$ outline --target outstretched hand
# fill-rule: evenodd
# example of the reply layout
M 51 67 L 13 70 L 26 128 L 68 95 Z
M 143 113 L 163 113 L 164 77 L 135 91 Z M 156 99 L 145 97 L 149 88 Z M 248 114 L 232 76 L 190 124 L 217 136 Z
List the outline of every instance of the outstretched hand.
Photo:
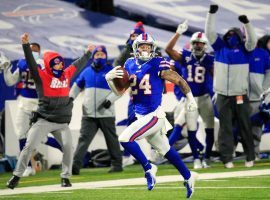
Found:
M 87 48 L 88 51 L 92 53 L 95 48 L 95 45 L 91 44 L 89 44 Z
M 181 35 L 182 34 L 187 31 L 188 27 L 188 22 L 186 19 L 184 22 L 178 25 L 176 32 Z
M 22 44 L 26 44 L 29 43 L 29 33 L 24 33 L 21 37 L 21 42 Z

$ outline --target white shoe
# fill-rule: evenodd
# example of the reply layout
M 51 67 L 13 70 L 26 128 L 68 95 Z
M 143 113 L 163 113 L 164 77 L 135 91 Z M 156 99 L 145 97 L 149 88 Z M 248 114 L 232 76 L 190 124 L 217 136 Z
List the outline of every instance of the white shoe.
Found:
M 192 168 L 197 169 L 201 169 L 202 168 L 202 164 L 200 159 L 195 159 L 194 162 L 194 167 Z
M 231 169 L 232 168 L 234 168 L 234 164 L 231 162 L 227 162 L 229 163 L 225 163 L 224 167 L 225 165 L 225 168 Z
M 249 168 L 254 166 L 254 161 L 245 161 L 245 167 Z
M 151 169 L 150 169 L 145 172 L 145 176 L 147 183 L 148 190 L 150 191 L 155 187 L 156 181 L 156 177 L 157 169 L 158 169 L 156 165 L 152 164 L 151 165 Z
M 202 159 L 202 167 L 205 168 L 210 168 L 211 167 L 208 163 L 210 162 L 204 159 L 203 161 Z
M 194 172 L 191 172 L 191 177 L 187 180 L 184 181 L 184 186 L 185 186 L 187 191 L 186 194 L 186 198 L 189 199 L 190 199 L 194 192 L 195 188 L 195 182 L 198 176 L 198 174 Z
M 133 165 L 135 162 L 132 156 L 123 156 L 122 163 L 122 167 L 127 167 L 125 166 Z
M 34 170 L 32 167 L 28 166 L 24 172 L 22 176 L 25 177 L 31 176 L 36 174 L 35 168 Z

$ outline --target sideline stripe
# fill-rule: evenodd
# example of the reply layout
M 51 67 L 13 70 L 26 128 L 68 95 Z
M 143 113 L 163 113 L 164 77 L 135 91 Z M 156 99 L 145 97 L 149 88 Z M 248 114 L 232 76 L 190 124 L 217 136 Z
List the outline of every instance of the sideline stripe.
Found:
M 59 185 L 61 184 L 53 185 L 37 186 L 29 187 L 15 188 L 14 190 L 8 189 L 4 189 L 0 191 L 0 196 L 7 195 L 11 195 L 31 193 L 53 192 L 54 191 L 63 191 L 83 189 L 93 189 L 104 188 L 119 187 L 126 186 L 145 185 L 145 178 L 133 178 L 131 179 L 123 179 L 103 181 L 90 182 L 76 183 L 72 183 L 73 187 L 64 188 Z M 221 179 L 227 178 L 244 177 L 259 176 L 266 175 L 270 175 L 270 169 L 266 169 L 262 170 L 252 170 L 228 172 L 212 173 L 203 173 L 199 174 L 198 180 Z M 179 175 L 170 175 L 168 176 L 161 176 L 157 177 L 157 183 L 167 183 L 174 182 L 183 181 L 183 178 Z M 207 187 L 201 187 L 202 189 Z M 252 186 L 248 188 L 253 188 Z M 262 188 L 261 186 L 257 188 Z M 268 188 L 270 187 L 265 187 Z

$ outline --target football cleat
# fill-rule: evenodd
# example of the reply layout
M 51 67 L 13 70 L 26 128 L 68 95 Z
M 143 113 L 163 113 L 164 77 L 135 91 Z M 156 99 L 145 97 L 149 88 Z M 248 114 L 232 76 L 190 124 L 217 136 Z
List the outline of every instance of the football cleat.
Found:
M 254 161 L 245 161 L 245 167 L 249 168 L 254 166 Z
M 229 163 L 225 163 L 224 167 L 225 165 L 225 168 L 231 169 L 232 168 L 234 168 L 234 164 L 231 162 L 227 162 Z
M 35 169 L 30 166 L 28 166 L 24 172 L 22 176 L 24 177 L 28 177 L 36 174 L 36 173 Z
M 202 162 L 202 167 L 205 168 L 210 168 L 211 167 L 209 163 L 210 163 L 210 160 L 208 159 L 203 159 Z
M 192 172 L 190 177 L 189 179 L 184 181 L 184 185 L 187 191 L 186 194 L 186 198 L 189 199 L 190 199 L 194 192 L 195 186 L 195 182 L 198 175 L 197 173 Z
M 200 159 L 195 159 L 194 162 L 194 167 L 192 168 L 197 169 L 201 169 L 203 167 Z
M 61 187 L 70 187 L 73 185 L 69 182 L 71 181 L 67 178 L 61 178 Z
M 156 176 L 157 170 L 157 166 L 153 164 L 151 164 L 151 167 L 153 167 L 145 172 L 145 177 L 147 181 L 147 186 L 149 191 L 151 191 L 154 187 L 156 183 Z
M 11 180 L 10 178 L 6 185 L 8 188 L 13 189 L 18 185 L 20 179 L 21 178 L 15 175 L 14 174 L 11 178 Z

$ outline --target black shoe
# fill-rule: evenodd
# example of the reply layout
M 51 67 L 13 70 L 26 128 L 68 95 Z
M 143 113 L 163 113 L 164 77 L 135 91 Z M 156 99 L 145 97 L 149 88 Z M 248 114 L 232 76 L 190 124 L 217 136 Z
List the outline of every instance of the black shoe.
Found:
M 79 175 L 80 173 L 80 168 L 73 166 L 72 169 L 72 175 Z
M 123 170 L 122 166 L 112 166 L 108 172 L 109 173 L 122 172 Z
M 68 178 L 61 178 L 61 187 L 71 187 L 72 185 L 69 180 Z
M 20 179 L 21 178 L 15 175 L 14 174 L 11 178 L 11 180 L 10 178 L 6 185 L 8 188 L 13 189 L 18 185 Z

